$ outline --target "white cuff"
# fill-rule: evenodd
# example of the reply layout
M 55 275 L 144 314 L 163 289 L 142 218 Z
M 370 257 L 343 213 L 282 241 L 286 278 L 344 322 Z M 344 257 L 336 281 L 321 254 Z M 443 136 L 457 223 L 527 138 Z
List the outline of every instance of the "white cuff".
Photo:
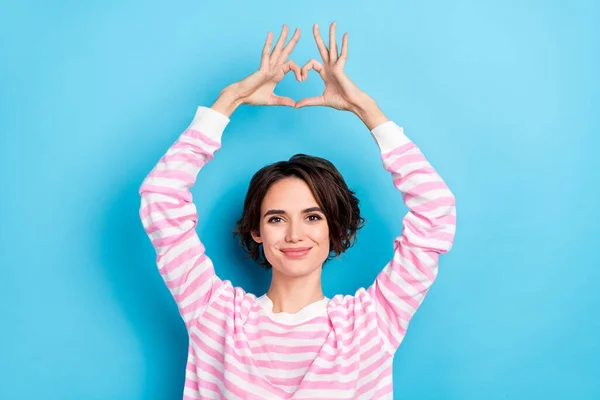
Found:
M 371 130 L 371 133 L 378 145 L 382 154 L 384 154 L 412 141 L 404 134 L 403 128 L 399 126 L 391 120 L 389 120 L 380 124 Z
M 196 113 L 192 122 L 189 127 L 189 129 L 193 129 L 200 132 L 216 142 L 221 143 L 221 138 L 224 130 L 230 121 L 230 118 L 208 107 L 198 106 Z

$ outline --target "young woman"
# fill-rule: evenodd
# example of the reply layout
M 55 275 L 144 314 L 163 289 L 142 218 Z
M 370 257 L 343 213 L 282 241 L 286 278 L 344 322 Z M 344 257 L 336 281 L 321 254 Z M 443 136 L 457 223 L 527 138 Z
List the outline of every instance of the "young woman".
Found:
M 285 25 L 277 43 L 271 52 L 272 34 L 268 33 L 259 70 L 246 78 L 225 88 L 211 108 L 199 107 L 192 122 L 147 176 L 140 188 L 141 200 L 140 218 L 156 250 L 158 268 L 177 304 L 189 334 L 189 351 L 184 390 L 184 399 L 392 399 L 392 359 L 405 334 L 411 318 L 423 300 L 437 273 L 439 255 L 450 250 L 454 238 L 456 214 L 454 196 L 414 143 L 403 134 L 403 129 L 386 118 L 372 99 L 352 83 L 343 70 L 348 52 L 348 35 L 344 35 L 339 56 L 335 39 L 335 27 L 332 23 L 328 50 L 315 24 L 314 35 L 323 63 L 311 59 L 301 70 L 293 61 L 286 61 L 299 38 L 299 29 L 284 48 L 288 30 Z M 321 271 L 324 262 L 351 246 L 362 223 L 357 200 L 333 165 L 322 158 L 300 155 L 262 168 L 251 180 L 241 217 L 235 230 L 244 249 L 259 263 L 273 269 L 272 281 L 267 294 L 257 297 L 219 278 L 196 233 L 197 213 L 190 190 L 199 171 L 220 147 L 222 134 L 234 110 L 240 105 L 326 106 L 355 113 L 366 125 L 379 146 L 384 168 L 389 171 L 410 212 L 403 218 L 403 231 L 395 240 L 393 257 L 367 289 L 361 288 L 352 296 L 324 297 L 321 286 Z M 305 80 L 310 69 L 316 70 L 326 84 L 322 96 L 296 102 L 273 94 L 274 87 L 290 69 L 299 81 Z

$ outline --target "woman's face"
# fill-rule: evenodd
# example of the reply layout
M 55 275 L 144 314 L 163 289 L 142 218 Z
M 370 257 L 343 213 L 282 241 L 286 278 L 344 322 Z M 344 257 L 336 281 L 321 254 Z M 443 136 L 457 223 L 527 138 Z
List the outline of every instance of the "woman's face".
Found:
M 281 274 L 291 277 L 298 277 L 307 275 L 322 267 L 323 263 L 329 255 L 329 232 L 327 220 L 318 205 L 307 184 L 301 179 L 294 177 L 287 177 L 272 184 L 262 202 L 260 220 L 260 237 L 253 231 L 252 236 L 257 243 L 262 243 L 266 258 L 275 270 Z

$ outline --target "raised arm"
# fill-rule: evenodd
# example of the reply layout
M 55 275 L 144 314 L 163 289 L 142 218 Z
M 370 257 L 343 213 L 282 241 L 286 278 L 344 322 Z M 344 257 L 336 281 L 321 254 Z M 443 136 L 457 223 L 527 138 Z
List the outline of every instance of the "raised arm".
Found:
M 144 228 L 156 250 L 158 270 L 176 301 L 183 319 L 188 327 L 222 282 L 215 274 L 212 263 L 196 233 L 197 213 L 190 189 L 194 184 L 198 173 L 212 158 L 221 145 L 221 135 L 229 121 L 228 117 L 210 108 L 198 107 L 193 121 L 161 158 L 144 180 L 139 190 L 141 197 L 140 216 Z
M 401 234 L 395 238 L 393 257 L 378 276 L 373 284 L 366 291 L 374 305 L 377 317 L 377 325 L 388 351 L 393 354 L 405 336 L 409 322 L 420 305 L 437 275 L 439 255 L 448 252 L 453 244 L 456 222 L 455 197 L 442 179 L 424 156 L 420 150 L 404 133 L 402 128 L 391 121 L 387 121 L 370 130 L 380 148 L 384 168 L 391 173 L 394 186 L 400 191 L 405 204 L 410 209 L 403 219 L 403 228 Z M 370 113 L 366 107 L 366 114 Z
M 276 95 L 272 92 L 277 84 L 289 70 L 295 71 L 297 79 L 300 80 L 300 68 L 292 61 L 285 62 L 301 34 L 298 30 L 287 46 L 283 47 L 287 36 L 287 28 L 284 24 L 283 32 L 271 54 L 272 32 L 268 33 L 262 55 L 260 68 L 248 77 L 225 88 L 211 107 L 199 107 L 191 124 L 161 158 L 145 179 L 139 189 L 141 197 L 140 216 L 143 226 L 155 249 L 157 266 L 162 277 L 177 303 L 181 315 L 188 329 L 223 285 L 231 289 L 231 284 L 220 280 L 215 273 L 213 265 L 196 232 L 198 214 L 190 190 L 203 166 L 212 159 L 215 153 L 221 146 L 221 137 L 232 113 L 241 104 L 295 106 L 294 100 Z

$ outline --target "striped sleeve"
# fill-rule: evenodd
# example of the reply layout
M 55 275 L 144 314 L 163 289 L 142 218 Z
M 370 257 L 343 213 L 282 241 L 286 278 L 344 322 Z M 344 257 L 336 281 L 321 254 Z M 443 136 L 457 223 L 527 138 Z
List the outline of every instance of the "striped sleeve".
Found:
M 192 123 L 177 139 L 147 176 L 139 189 L 141 204 L 139 212 L 142 224 L 156 252 L 156 262 L 160 273 L 177 304 L 181 315 L 188 329 L 211 299 L 211 295 L 224 283 L 216 276 L 211 259 L 205 254 L 205 249 L 196 232 L 197 212 L 190 189 L 194 184 L 198 173 L 203 166 L 213 158 L 215 152 L 220 148 L 222 132 L 229 122 L 229 118 L 207 107 L 198 107 Z
M 390 353 L 394 353 L 403 339 L 411 319 L 437 276 L 439 255 L 451 249 L 454 239 L 456 223 L 455 197 L 446 184 L 423 155 L 419 148 L 405 135 L 402 128 L 390 120 L 374 128 L 371 132 L 379 145 L 384 168 L 392 174 L 393 184 L 401 193 L 403 200 L 409 211 L 403 218 L 403 226 L 401 234 L 394 239 L 394 250 L 392 259 L 379 274 L 367 291 L 376 307 L 378 329 Z

